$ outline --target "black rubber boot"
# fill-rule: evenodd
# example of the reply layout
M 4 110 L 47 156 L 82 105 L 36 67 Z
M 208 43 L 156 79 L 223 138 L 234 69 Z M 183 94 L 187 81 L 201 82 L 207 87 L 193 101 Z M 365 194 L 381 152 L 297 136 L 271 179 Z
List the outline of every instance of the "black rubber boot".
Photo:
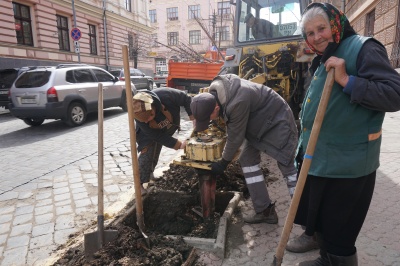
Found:
M 327 252 L 323 243 L 321 234 L 317 233 L 315 233 L 316 239 L 320 248 L 320 255 L 317 259 L 310 261 L 299 262 L 298 266 L 329 266 L 334 265 L 330 263 Z
M 357 253 L 352 254 L 354 255 L 348 256 L 338 256 L 331 254 L 328 253 L 328 258 L 330 262 L 330 265 L 335 266 L 358 266 L 358 264 Z
M 299 262 L 298 266 L 332 266 L 335 264 L 331 264 L 328 258 L 327 254 L 325 250 L 320 249 L 320 255 L 317 259 L 310 261 Z

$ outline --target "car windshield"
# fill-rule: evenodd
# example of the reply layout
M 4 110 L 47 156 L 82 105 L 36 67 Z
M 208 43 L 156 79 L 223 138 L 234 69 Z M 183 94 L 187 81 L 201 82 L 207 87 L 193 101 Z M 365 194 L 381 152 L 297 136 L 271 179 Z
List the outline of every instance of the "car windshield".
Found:
M 49 80 L 51 73 L 50 71 L 37 71 L 33 72 L 26 72 L 22 73 L 15 83 L 15 87 L 18 88 L 29 88 L 40 87 L 46 84 Z
M 160 71 L 155 75 L 163 76 L 167 76 L 168 75 L 168 71 Z
M 236 13 L 239 19 L 238 23 L 237 40 L 239 42 L 244 42 L 256 40 L 267 40 L 276 39 L 289 36 L 300 35 L 299 24 L 301 17 L 301 11 L 300 2 L 303 0 L 238 0 L 238 9 Z

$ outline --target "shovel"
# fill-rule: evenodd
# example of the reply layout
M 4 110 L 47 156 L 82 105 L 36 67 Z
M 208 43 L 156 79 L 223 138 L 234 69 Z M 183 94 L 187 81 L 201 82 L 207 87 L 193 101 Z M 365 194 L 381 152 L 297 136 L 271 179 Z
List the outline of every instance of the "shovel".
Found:
M 304 157 L 298 180 L 296 186 L 293 197 L 284 226 L 279 244 L 278 245 L 274 259 L 271 266 L 280 266 L 283 260 L 283 256 L 284 252 L 293 224 L 303 190 L 311 163 L 317 141 L 328 103 L 332 89 L 334 81 L 334 69 L 332 68 L 328 73 L 326 81 L 323 90 L 320 102 L 317 111 L 314 123 Z
M 128 73 L 130 73 L 128 55 L 128 48 L 125 44 L 123 47 L 123 53 L 124 73 L 127 73 L 125 76 L 126 93 L 126 97 L 128 110 L 128 115 L 130 131 L 130 140 L 131 150 L 132 164 L 134 177 L 135 199 L 137 220 L 137 224 L 141 233 L 145 240 L 148 247 L 150 247 L 150 241 L 145 231 L 142 200 L 140 179 L 139 172 L 139 168 L 137 155 L 136 140 L 136 133 L 133 112 L 132 98 L 133 98 L 131 87 L 130 75 Z
M 103 247 L 104 244 L 110 242 L 116 238 L 117 234 L 117 230 L 104 230 L 104 218 L 103 185 L 104 160 L 103 149 L 103 87 L 102 83 L 98 83 L 98 215 L 97 219 L 98 229 L 97 231 L 90 233 L 84 235 L 84 246 L 85 254 L 86 258 L 91 259 L 94 253 Z

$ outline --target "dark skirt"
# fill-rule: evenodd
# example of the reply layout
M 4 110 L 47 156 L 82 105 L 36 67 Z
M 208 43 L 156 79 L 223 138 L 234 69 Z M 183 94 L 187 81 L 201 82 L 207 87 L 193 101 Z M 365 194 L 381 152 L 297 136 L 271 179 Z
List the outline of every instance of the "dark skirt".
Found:
M 373 173 L 359 178 L 327 178 L 308 175 L 295 219 L 295 223 L 306 226 L 306 234 L 311 236 L 315 232 L 321 233 L 325 247 L 329 253 L 341 256 L 353 255 L 355 251 L 355 243 L 368 211 L 372 197 L 374 189 L 376 177 L 376 170 Z

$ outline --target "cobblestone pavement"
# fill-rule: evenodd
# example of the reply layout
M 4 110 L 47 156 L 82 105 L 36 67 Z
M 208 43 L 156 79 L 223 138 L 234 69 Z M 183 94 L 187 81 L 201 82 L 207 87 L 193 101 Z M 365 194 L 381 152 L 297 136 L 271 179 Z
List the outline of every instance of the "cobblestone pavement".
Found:
M 56 248 L 67 242 L 70 234 L 80 232 L 95 222 L 97 207 L 97 137 L 80 136 L 78 129 L 70 129 L 71 137 L 65 141 L 65 149 L 57 152 L 43 148 L 43 142 L 52 143 L 62 131 L 59 124 L 54 123 L 45 127 L 53 129 L 53 134 L 44 138 L 39 135 L 45 133 L 38 128 L 35 132 L 38 141 L 15 139 L 3 122 L 0 128 L 0 137 L 7 139 L 6 143 L 0 138 L 0 149 L 2 156 L 0 167 L 3 178 L 0 184 L 0 265 L 49 265 L 57 256 Z M 400 249 L 399 194 L 400 144 L 397 137 L 400 130 L 400 113 L 387 113 L 383 128 L 383 141 L 381 155 L 381 165 L 377 173 L 377 183 L 370 210 L 357 242 L 359 266 L 400 265 Z M 221 259 L 208 252 L 200 252 L 202 261 L 207 265 L 216 266 L 244 265 L 249 266 L 270 265 L 275 253 L 290 202 L 287 189 L 274 162 L 267 158 L 266 162 L 273 175 L 277 175 L 280 179 L 268 187 L 272 199 L 277 200 L 277 210 L 280 224 L 274 225 L 263 224 L 251 225 L 239 223 L 229 226 L 227 236 L 227 249 L 225 258 Z M 131 200 L 134 195 L 129 136 L 129 127 L 126 122 L 127 114 L 119 113 L 110 120 L 110 126 L 105 121 L 104 183 L 105 199 L 105 213 L 113 216 Z M 155 173 L 159 176 L 180 153 L 164 147 Z M 317 256 L 317 251 L 300 254 L 285 252 L 283 265 L 294 265 L 300 261 Z M 184 119 L 179 138 L 185 138 L 190 135 L 192 128 L 191 122 Z M 243 214 L 249 214 L 252 210 L 251 201 L 241 201 L 239 205 Z M 27 144 L 34 145 L 31 156 L 26 156 L 23 149 Z M 13 167 L 15 160 L 23 160 L 27 157 L 31 158 L 25 161 L 25 167 Z M 70 158 L 70 163 L 55 167 L 51 166 L 53 161 L 55 166 L 65 157 Z M 90 134 L 97 135 L 96 122 L 90 122 Z M 290 237 L 301 234 L 302 230 L 295 226 Z M 32 134 L 25 127 L 21 127 L 19 134 Z M 73 154 L 75 150 L 86 150 L 85 155 Z

